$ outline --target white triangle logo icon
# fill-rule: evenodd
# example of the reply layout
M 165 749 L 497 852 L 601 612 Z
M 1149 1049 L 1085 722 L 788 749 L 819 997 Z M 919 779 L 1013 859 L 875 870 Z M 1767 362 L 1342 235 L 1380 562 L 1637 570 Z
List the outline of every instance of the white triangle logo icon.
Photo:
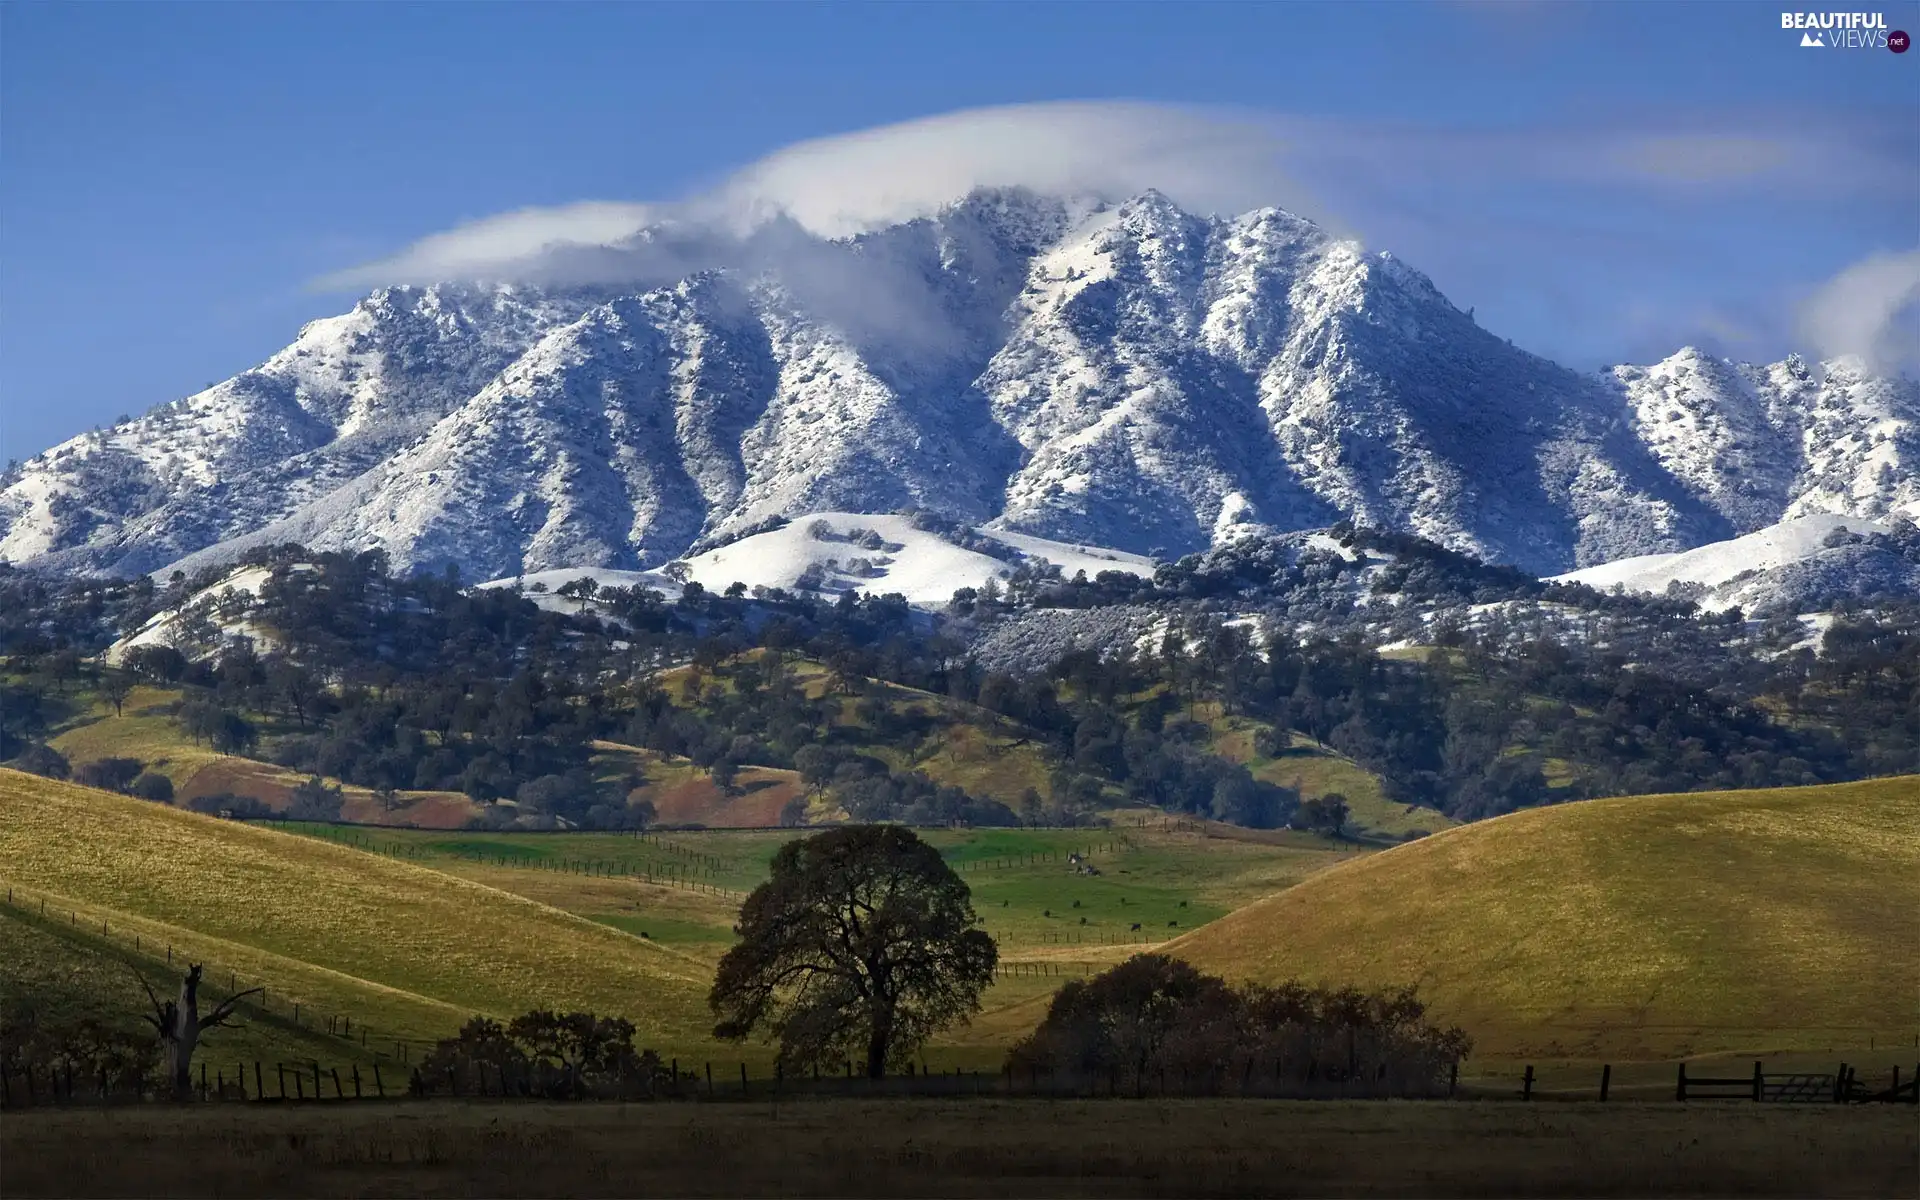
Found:
M 1810 33 L 1804 33 L 1800 46 L 1805 47 L 1824 48 L 1824 43 L 1821 35 Z

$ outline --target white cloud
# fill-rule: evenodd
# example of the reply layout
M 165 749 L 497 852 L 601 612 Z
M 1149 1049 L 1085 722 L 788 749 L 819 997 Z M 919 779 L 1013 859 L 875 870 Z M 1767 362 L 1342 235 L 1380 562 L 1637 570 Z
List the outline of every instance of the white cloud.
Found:
M 1286 137 L 1270 118 L 1213 110 L 1131 102 L 1075 102 L 973 109 L 794 145 L 748 167 L 722 186 L 712 203 L 729 215 L 757 218 L 778 210 L 819 236 L 834 237 L 924 214 L 978 187 L 1025 187 L 1044 194 L 1094 196 L 1115 201 L 1155 188 L 1187 207 L 1204 211 L 1232 211 L 1269 204 L 1305 209 L 1312 201 L 1281 169 Z
M 1858 355 L 1881 368 L 1920 367 L 1920 247 L 1910 251 L 1876 253 L 1850 265 L 1818 289 L 1805 303 L 1801 312 L 1801 330 L 1825 356 Z
M 463 278 L 500 278 L 596 280 L 653 277 L 670 264 L 683 270 L 727 261 L 742 238 L 782 216 L 818 237 L 834 238 L 922 216 L 980 187 L 1025 187 L 1041 193 L 1118 201 L 1153 187 L 1198 211 L 1237 211 L 1270 203 L 1310 212 L 1314 200 L 1280 169 L 1289 139 L 1273 119 L 1223 111 L 1131 102 L 1073 102 L 976 109 L 795 144 L 743 169 L 708 193 L 672 202 L 594 202 L 518 211 L 477 221 L 423 239 L 393 256 L 326 276 L 316 286 L 329 289 Z
M 1431 275 L 1460 305 L 1478 304 L 1491 329 L 1509 321 L 1532 349 L 1575 363 L 1617 362 L 1635 333 L 1622 314 L 1626 300 L 1648 307 L 1639 323 L 1677 337 L 1695 334 L 1698 313 L 1741 305 L 1805 268 L 1812 246 L 1784 244 L 1771 264 L 1755 260 L 1753 231 L 1789 227 L 1847 229 L 1920 203 L 1920 183 L 1910 166 L 1920 142 L 1901 125 L 1864 114 L 1838 125 L 1803 114 L 1660 115 L 1645 120 L 1472 129 L 1299 116 L 1129 101 L 1085 101 L 980 108 L 798 143 L 747 166 L 699 195 L 643 202 L 596 202 L 510 212 L 427 237 L 389 257 L 330 275 L 317 286 L 342 289 L 457 279 L 661 286 L 703 269 L 804 264 L 803 279 L 818 292 L 847 283 L 829 239 L 927 214 L 978 187 L 1024 187 L 1047 194 L 1118 201 L 1154 187 L 1193 212 L 1231 213 L 1277 204 L 1345 235 L 1390 248 Z M 1825 346 L 1867 346 L 1881 358 L 1890 339 L 1892 265 L 1872 260 L 1832 284 L 1802 324 Z M 886 304 L 851 304 L 869 315 L 891 305 L 904 324 L 924 325 L 909 279 L 889 281 Z M 1742 324 L 1783 331 L 1794 305 L 1782 295 Z M 1785 337 L 1771 332 L 1740 352 L 1784 353 Z
M 659 216 L 655 205 L 591 201 L 550 208 L 530 208 L 489 217 L 426 237 L 391 258 L 333 273 L 315 284 L 324 289 L 366 287 L 398 282 L 435 281 L 471 277 L 511 277 L 539 258 L 573 248 L 606 246 L 627 238 Z

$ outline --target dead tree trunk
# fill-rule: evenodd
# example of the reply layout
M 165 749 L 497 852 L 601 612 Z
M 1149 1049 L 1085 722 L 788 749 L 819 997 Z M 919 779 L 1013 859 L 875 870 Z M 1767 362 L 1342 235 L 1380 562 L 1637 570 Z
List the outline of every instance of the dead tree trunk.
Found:
M 161 1001 L 142 976 L 141 982 L 155 1011 L 145 1019 L 154 1026 L 164 1048 L 167 1069 L 175 1099 L 186 1099 L 192 1096 L 192 1059 L 202 1035 L 209 1029 L 232 1026 L 230 1018 L 236 1005 L 248 995 L 263 992 L 261 987 L 237 993 L 219 1004 L 203 1017 L 200 1012 L 198 990 L 203 972 L 202 965 L 192 964 L 182 981 L 178 1000 Z

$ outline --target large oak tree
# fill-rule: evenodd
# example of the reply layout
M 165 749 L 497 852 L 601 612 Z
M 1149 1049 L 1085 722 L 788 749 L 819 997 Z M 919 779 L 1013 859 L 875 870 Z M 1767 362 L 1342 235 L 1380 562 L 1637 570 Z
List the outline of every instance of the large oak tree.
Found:
M 742 908 L 738 944 L 723 957 L 710 996 L 718 1037 L 739 1040 L 760 1028 L 779 1040 L 781 1065 L 790 1070 L 828 1066 L 864 1056 L 866 1074 L 875 1079 L 910 1059 L 930 1035 L 978 1011 L 981 993 L 992 981 L 998 951 L 973 911 L 969 889 L 932 847 L 902 826 L 870 825 L 839 828 L 785 844 L 773 859 L 771 878 L 753 891 Z

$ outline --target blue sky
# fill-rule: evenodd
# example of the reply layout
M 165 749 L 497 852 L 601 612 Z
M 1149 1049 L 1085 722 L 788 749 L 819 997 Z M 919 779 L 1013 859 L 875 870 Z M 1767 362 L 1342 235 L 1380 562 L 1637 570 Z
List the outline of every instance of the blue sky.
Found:
M 588 201 L 665 201 L 703 193 L 790 144 L 987 106 L 1022 105 L 1044 151 L 1051 102 L 1127 100 L 1118 118 L 1152 125 L 1160 105 L 1269 126 L 1289 150 L 1272 198 L 1399 254 L 1514 342 L 1578 367 L 1663 355 L 1687 340 L 1745 356 L 1776 356 L 1836 329 L 1878 324 L 1920 249 L 1920 53 L 1801 49 L 1772 4 L 889 4 L 10 5 L 0 6 L 0 455 L 24 457 L 89 426 L 185 394 L 254 364 L 291 339 L 302 321 L 348 308 L 362 285 L 419 239 L 503 212 Z M 1920 32 L 1920 2 L 1878 7 L 1891 27 Z

